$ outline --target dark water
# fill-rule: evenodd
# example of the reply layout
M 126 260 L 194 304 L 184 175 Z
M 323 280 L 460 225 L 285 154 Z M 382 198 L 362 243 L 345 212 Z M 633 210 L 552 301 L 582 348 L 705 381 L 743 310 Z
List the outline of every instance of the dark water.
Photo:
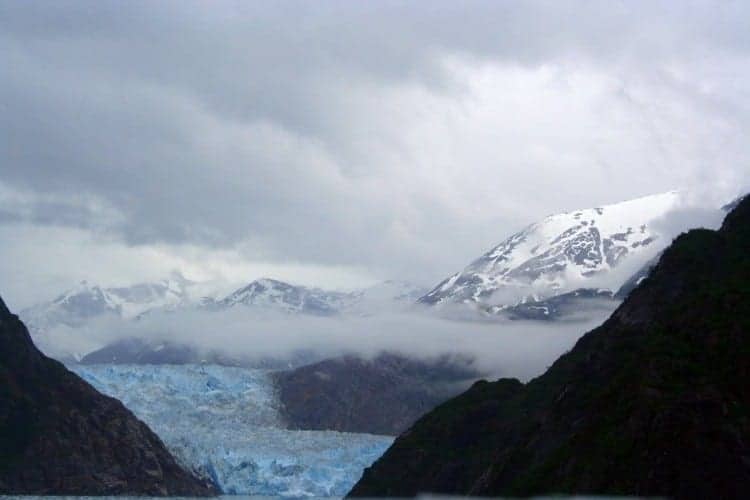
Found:
M 164 500 L 165 497 L 121 496 L 6 496 L 0 495 L 0 499 L 16 500 L 31 500 L 35 499 L 44 500 L 104 500 L 108 499 L 127 500 Z M 626 497 L 579 495 L 567 496 L 562 495 L 558 496 L 541 496 L 532 498 L 539 500 L 558 500 L 562 499 L 571 500 L 614 500 L 631 499 L 636 500 L 643 497 Z M 222 495 L 216 498 L 223 500 L 266 500 L 283 498 L 287 500 L 291 497 L 257 496 L 229 495 Z M 416 498 L 424 500 L 446 500 L 462 498 L 469 498 L 465 497 L 442 495 L 421 495 Z M 299 497 L 308 500 L 330 500 L 340 498 L 340 497 L 307 497 Z M 196 500 L 192 497 L 167 497 L 176 500 Z M 482 497 L 482 500 L 491 500 L 486 497 Z M 375 500 L 384 500 L 384 498 L 372 499 Z

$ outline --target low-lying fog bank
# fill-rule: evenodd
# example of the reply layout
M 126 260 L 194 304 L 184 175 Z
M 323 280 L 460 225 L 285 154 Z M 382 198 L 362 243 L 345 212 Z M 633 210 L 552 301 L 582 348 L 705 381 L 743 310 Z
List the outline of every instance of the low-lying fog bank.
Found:
M 497 320 L 493 321 L 474 321 L 450 319 L 418 311 L 413 313 L 362 317 L 303 317 L 258 315 L 238 309 L 229 310 L 220 314 L 198 311 L 183 311 L 177 314 L 164 313 L 147 315 L 136 321 L 125 321 L 115 318 L 98 319 L 79 329 L 63 327 L 54 328 L 36 340 L 50 355 L 56 355 L 55 348 L 62 345 L 70 352 L 85 354 L 122 339 L 143 338 L 155 343 L 162 342 L 187 345 L 201 352 L 222 352 L 235 357 L 286 359 L 298 357 L 300 352 L 309 353 L 312 358 L 321 359 L 348 354 L 371 357 L 384 351 L 397 352 L 410 357 L 428 359 L 447 354 L 459 354 L 474 360 L 474 368 L 489 377 L 511 376 L 526 380 L 540 373 L 558 356 L 570 348 L 581 335 L 601 323 L 618 304 L 614 301 L 605 301 L 584 316 L 554 322 Z

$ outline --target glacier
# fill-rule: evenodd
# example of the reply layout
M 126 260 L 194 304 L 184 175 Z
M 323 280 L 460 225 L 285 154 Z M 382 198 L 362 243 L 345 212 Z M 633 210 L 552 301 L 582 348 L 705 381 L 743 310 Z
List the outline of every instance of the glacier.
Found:
M 208 365 L 69 365 L 71 369 L 103 393 L 119 399 L 138 417 L 154 430 L 183 466 L 213 480 L 224 494 L 287 497 L 340 497 L 346 494 L 360 477 L 364 469 L 381 456 L 393 441 L 393 437 L 328 431 L 303 431 L 286 429 L 279 413 L 279 404 L 268 370 L 250 369 Z

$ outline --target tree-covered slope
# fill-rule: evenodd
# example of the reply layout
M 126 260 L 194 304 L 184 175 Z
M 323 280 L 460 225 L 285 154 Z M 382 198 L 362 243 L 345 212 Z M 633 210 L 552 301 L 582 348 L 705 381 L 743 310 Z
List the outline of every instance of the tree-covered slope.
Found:
M 470 360 L 459 357 L 444 356 L 428 360 L 413 359 L 396 353 L 384 352 L 370 359 L 353 355 L 332 358 L 290 370 L 275 372 L 274 379 L 282 406 L 281 411 L 290 428 L 391 435 L 397 435 L 408 427 L 424 413 L 466 389 L 480 375 L 472 366 Z
M 476 383 L 471 389 L 427 414 L 397 440 L 384 456 L 368 469 L 349 495 L 354 496 L 402 496 L 425 492 L 483 495 L 528 495 L 558 493 L 661 495 L 679 498 L 746 498 L 750 493 L 750 269 L 750 197 L 729 213 L 720 231 L 694 230 L 679 236 L 665 252 L 649 278 L 645 279 L 603 325 L 585 335 L 543 375 L 525 385 L 513 379 Z

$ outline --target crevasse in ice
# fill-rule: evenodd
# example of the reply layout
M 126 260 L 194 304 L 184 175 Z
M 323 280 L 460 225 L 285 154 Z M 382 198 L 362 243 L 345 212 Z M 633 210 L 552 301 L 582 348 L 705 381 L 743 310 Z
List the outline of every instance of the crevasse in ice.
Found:
M 308 496 L 324 497 L 344 495 L 360 477 L 363 470 L 381 455 L 393 441 L 391 437 L 326 431 L 297 431 L 284 429 L 278 411 L 278 405 L 268 371 L 206 365 L 182 365 L 136 366 L 118 365 L 78 366 L 70 367 L 102 392 L 117 398 L 155 431 L 184 466 L 212 479 L 225 494 L 262 495 L 295 497 Z

